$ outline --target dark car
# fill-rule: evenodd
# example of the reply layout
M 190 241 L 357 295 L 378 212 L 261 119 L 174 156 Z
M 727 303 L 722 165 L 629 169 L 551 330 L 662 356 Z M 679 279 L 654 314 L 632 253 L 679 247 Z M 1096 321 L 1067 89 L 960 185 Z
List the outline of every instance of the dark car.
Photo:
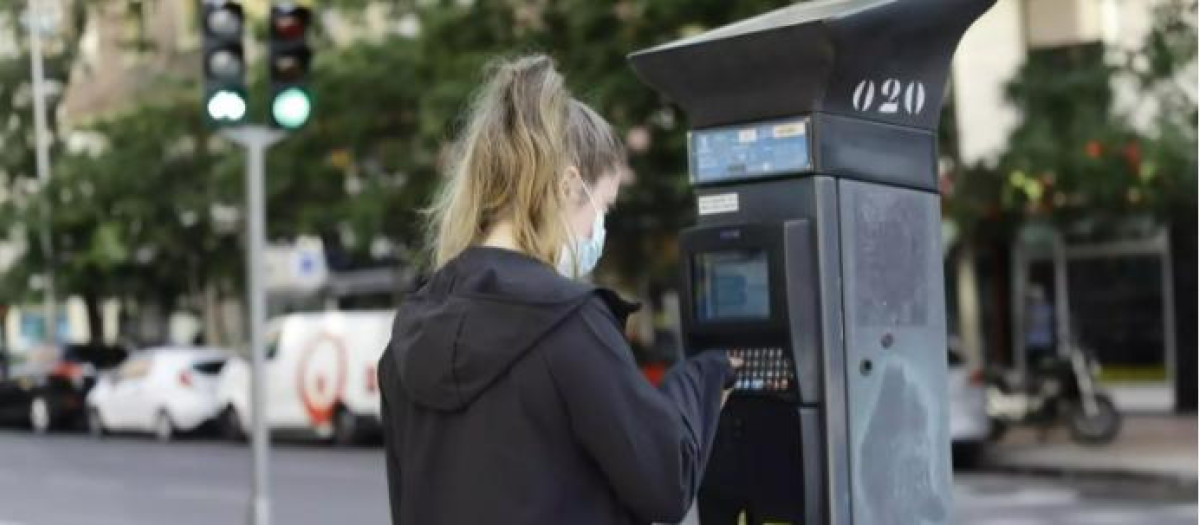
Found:
M 56 428 L 81 428 L 84 420 L 84 398 L 94 383 L 97 372 L 117 366 L 129 353 L 121 347 L 94 345 L 39 346 L 26 352 L 15 352 L 0 348 L 0 424 L 27 425 L 36 432 L 43 433 Z

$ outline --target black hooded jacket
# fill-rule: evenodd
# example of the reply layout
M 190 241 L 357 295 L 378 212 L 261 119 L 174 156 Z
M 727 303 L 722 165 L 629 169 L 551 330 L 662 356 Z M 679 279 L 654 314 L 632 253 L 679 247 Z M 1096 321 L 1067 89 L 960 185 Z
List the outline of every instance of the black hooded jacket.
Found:
M 521 253 L 474 246 L 446 265 L 398 308 L 392 339 L 379 364 L 392 521 L 397 525 L 556 524 L 637 524 L 681 521 L 698 487 L 719 418 L 721 388 L 734 374 L 724 355 L 715 352 L 692 358 L 674 367 L 657 390 L 640 374 L 621 329 L 632 308 L 613 293 L 563 278 L 552 268 Z

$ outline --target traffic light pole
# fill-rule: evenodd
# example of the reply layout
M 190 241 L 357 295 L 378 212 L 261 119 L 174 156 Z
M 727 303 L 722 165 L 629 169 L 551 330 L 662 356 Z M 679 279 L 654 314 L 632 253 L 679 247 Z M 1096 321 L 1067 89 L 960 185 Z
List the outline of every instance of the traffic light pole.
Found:
M 265 214 L 265 151 L 284 137 L 285 133 L 261 125 L 244 125 L 230 128 L 222 132 L 225 137 L 245 148 L 247 161 L 245 218 L 246 222 L 247 270 L 250 343 L 250 351 L 252 358 L 252 375 L 250 384 L 252 461 L 252 495 L 250 518 L 250 525 L 270 525 L 269 436 L 266 420 L 266 377 L 265 373 L 266 347 L 264 343 L 264 332 L 266 320 L 266 297 L 264 285 Z

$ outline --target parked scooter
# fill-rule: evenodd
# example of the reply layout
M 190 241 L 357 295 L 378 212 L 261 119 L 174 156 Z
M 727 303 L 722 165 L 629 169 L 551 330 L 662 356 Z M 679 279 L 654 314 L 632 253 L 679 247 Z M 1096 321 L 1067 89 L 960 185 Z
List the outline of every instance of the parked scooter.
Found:
M 988 376 L 987 410 L 993 424 L 992 438 L 999 439 L 1009 427 L 1016 425 L 1032 425 L 1040 427 L 1044 436 L 1052 425 L 1066 423 L 1074 441 L 1087 445 L 1102 445 L 1110 443 L 1118 434 L 1123 420 L 1110 396 L 1100 390 L 1096 380 L 1100 367 L 1094 357 L 1078 344 L 1070 344 L 1067 355 L 1050 357 L 1038 363 L 1026 374 L 992 374 Z

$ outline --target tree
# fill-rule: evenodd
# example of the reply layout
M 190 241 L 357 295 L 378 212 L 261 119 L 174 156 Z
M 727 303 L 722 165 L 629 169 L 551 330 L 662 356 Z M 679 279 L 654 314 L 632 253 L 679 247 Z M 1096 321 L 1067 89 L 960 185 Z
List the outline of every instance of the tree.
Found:
M 49 201 L 57 277 L 62 292 L 82 296 L 88 308 L 90 322 L 98 326 L 102 298 L 123 297 L 159 305 L 169 312 L 181 297 L 194 297 L 209 283 L 236 280 L 238 265 L 236 231 L 221 227 L 212 212 L 213 204 L 237 202 L 237 179 L 213 179 L 218 160 L 206 152 L 207 133 L 189 92 L 143 104 L 131 112 L 113 115 L 77 131 L 100 139 L 99 151 L 63 152 L 56 160 L 55 175 L 49 187 L 23 202 L 9 204 L 26 223 L 43 218 L 42 207 Z M 29 252 L 9 277 L 20 279 L 41 268 L 45 261 L 37 250 Z M 37 230 L 30 227 L 28 244 L 36 241 Z
M 1170 0 L 1155 9 L 1153 26 L 1142 45 L 1130 50 L 1105 48 L 1101 43 L 1033 51 L 1008 88 L 1008 99 L 1023 115 L 998 163 L 955 167 L 943 176 L 944 210 L 960 229 L 960 252 L 968 256 L 990 251 L 1001 289 L 1007 292 L 1009 249 L 1022 225 L 1031 221 L 1047 221 L 1066 231 L 1102 237 L 1131 217 L 1149 217 L 1170 225 L 1174 237 L 1179 237 L 1180 225 L 1192 225 L 1182 230 L 1194 232 L 1196 180 L 1196 107 L 1193 78 L 1185 72 L 1196 63 L 1196 0 Z M 1131 111 L 1155 112 L 1148 126 L 1134 126 L 1133 113 L 1114 104 L 1114 89 L 1118 85 L 1136 90 L 1142 103 Z M 1009 307 L 997 305 L 991 326 L 1004 326 Z M 1195 233 L 1172 245 L 1195 246 Z M 994 348 L 1004 348 L 1002 330 L 997 330 Z M 1174 268 L 1195 268 L 1194 256 L 1190 263 L 1175 263 Z M 1194 332 L 1178 340 L 1195 340 Z M 943 147 L 943 152 L 953 152 L 953 147 Z
M 779 0 L 746 2 L 626 1 L 614 4 L 578 1 L 547 3 L 510 1 L 467 3 L 446 0 L 415 5 L 400 2 L 392 14 L 417 16 L 420 30 L 414 38 L 392 34 L 378 41 L 362 41 L 343 49 L 322 49 L 313 72 L 316 111 L 312 123 L 272 152 L 269 189 L 271 236 L 285 239 L 299 233 L 318 233 L 331 245 L 342 245 L 351 259 L 369 259 L 370 241 L 383 233 L 407 264 L 419 264 L 423 245 L 420 210 L 426 206 L 441 177 L 439 158 L 450 139 L 487 62 L 499 56 L 541 50 L 554 56 L 576 94 L 609 118 L 622 135 L 634 137 L 631 160 L 637 176 L 610 222 L 612 232 L 603 270 L 610 276 L 639 288 L 649 279 L 671 283 L 675 271 L 674 238 L 692 216 L 691 190 L 687 182 L 683 115 L 635 78 L 625 59 L 628 53 L 787 4 Z M 362 2 L 344 1 L 333 4 L 350 13 L 363 8 Z
M 1095 44 L 1033 52 L 1008 89 L 1009 99 L 1024 115 L 999 163 L 1007 184 L 999 198 L 1006 208 L 1020 211 L 1029 218 L 1046 217 L 1063 226 L 1078 225 L 1082 221 L 1102 226 L 1136 214 L 1164 217 L 1177 198 L 1195 195 L 1196 100 L 1180 83 L 1180 72 L 1195 62 L 1195 0 L 1172 0 L 1155 9 L 1154 26 L 1141 47 L 1128 52 Z M 1133 126 L 1131 115 L 1123 113 L 1114 105 L 1114 83 L 1131 77 L 1143 100 L 1152 102 L 1152 106 L 1134 108 L 1139 111 L 1152 111 L 1157 115 L 1147 131 Z
M 24 23 L 27 2 L 10 2 L 0 9 L 0 27 L 8 30 L 14 37 L 17 52 L 0 60 L 0 114 L 6 117 L 5 126 L 0 127 L 0 185 L 6 189 L 0 191 L 0 240 L 12 234 L 36 236 L 36 225 L 45 221 L 22 214 L 22 209 L 33 209 L 26 205 L 38 189 L 36 182 L 34 121 L 28 33 Z M 91 7 L 98 4 L 100 0 L 68 0 L 61 4 L 64 19 L 56 21 L 55 35 L 44 38 L 44 74 L 49 86 L 59 88 L 56 93 L 61 94 L 70 77 Z M 28 257 L 24 264 L 6 273 L 0 281 L 0 292 L 8 298 L 29 298 L 31 277 L 42 274 L 49 263 L 37 266 L 30 265 Z M 51 138 L 50 149 L 52 158 L 62 151 L 63 141 L 50 118 Z M 47 115 L 55 115 L 60 101 L 57 96 L 47 96 Z M 42 257 L 38 242 L 25 242 L 33 259 Z
M 1139 53 L 1129 60 L 1126 67 L 1136 77 L 1140 90 L 1159 103 L 1154 129 L 1145 140 L 1144 155 L 1148 170 L 1156 175 L 1164 196 L 1159 212 L 1160 220 L 1168 225 L 1175 286 L 1175 319 L 1194 319 L 1197 315 L 1197 134 L 1197 103 L 1195 97 L 1194 71 L 1197 55 L 1197 2 L 1193 0 L 1175 0 L 1156 8 L 1153 27 Z M 1176 411 L 1195 412 L 1197 399 L 1196 356 L 1197 326 L 1190 322 L 1176 322 L 1175 383 Z

